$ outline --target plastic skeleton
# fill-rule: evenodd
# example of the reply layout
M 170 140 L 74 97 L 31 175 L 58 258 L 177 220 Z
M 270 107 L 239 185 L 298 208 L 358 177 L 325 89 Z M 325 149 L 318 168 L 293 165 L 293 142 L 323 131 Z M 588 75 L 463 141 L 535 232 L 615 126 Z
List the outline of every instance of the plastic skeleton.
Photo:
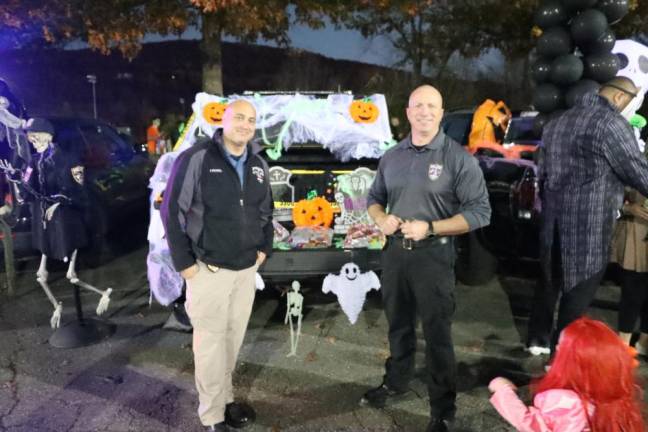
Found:
M 75 269 L 78 250 L 74 250 L 71 257 L 66 277 L 69 281 L 73 284 L 101 295 L 100 300 L 96 309 L 96 314 L 101 315 L 106 311 L 109 305 L 112 288 L 101 290 L 83 281 L 78 278 Z M 42 288 L 55 309 L 54 310 L 50 320 L 50 324 L 52 328 L 59 328 L 63 308 L 62 303 L 55 298 L 48 284 L 48 278 L 49 274 L 46 267 L 47 261 L 47 256 L 43 253 L 36 275 L 36 280 Z M 48 133 L 38 132 L 28 132 L 27 137 L 42 158 L 45 152 L 51 144 L 52 135 Z M 51 197 L 45 197 L 28 187 L 26 188 L 42 202 L 47 202 L 51 204 L 44 213 L 44 224 L 51 220 L 58 207 L 60 206 L 60 202 L 51 203 L 57 199 L 65 199 L 66 197 L 62 195 L 55 195 Z M 24 174 L 19 170 L 14 169 L 8 161 L 0 161 L 0 169 L 14 175 L 18 173 L 20 178 L 24 178 Z M 73 172 L 73 175 L 79 176 L 82 183 L 83 172 Z M 25 182 L 21 182 L 23 186 L 27 186 Z M 67 256 L 63 261 L 67 263 Z
M 355 324 L 366 299 L 366 293 L 373 289 L 380 289 L 380 282 L 373 270 L 362 274 L 359 267 L 353 263 L 346 263 L 341 269 L 339 275 L 330 274 L 325 277 L 322 288 L 323 293 L 333 292 L 337 297 L 342 309 L 347 316 L 351 324 Z
M 302 313 L 303 299 L 303 295 L 299 293 L 300 285 L 299 281 L 292 281 L 292 291 L 287 292 L 287 310 L 285 320 L 285 324 L 290 323 L 290 334 L 291 352 L 286 356 L 296 356 L 296 352 L 299 339 L 301 332 L 301 327 L 303 315 Z M 297 319 L 297 327 L 296 332 L 294 329 L 293 317 Z

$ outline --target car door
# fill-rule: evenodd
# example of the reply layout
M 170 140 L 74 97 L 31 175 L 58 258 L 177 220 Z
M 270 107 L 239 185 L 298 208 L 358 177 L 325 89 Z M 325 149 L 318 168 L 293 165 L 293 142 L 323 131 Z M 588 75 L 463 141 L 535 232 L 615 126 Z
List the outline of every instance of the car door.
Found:
M 98 196 L 101 202 L 111 213 L 116 212 L 127 206 L 129 196 L 127 176 L 128 176 L 126 158 L 121 154 L 119 144 L 109 132 L 108 126 L 98 123 L 81 123 L 79 127 L 84 143 L 84 148 L 82 154 L 82 160 L 87 173 L 87 180 L 92 189 Z

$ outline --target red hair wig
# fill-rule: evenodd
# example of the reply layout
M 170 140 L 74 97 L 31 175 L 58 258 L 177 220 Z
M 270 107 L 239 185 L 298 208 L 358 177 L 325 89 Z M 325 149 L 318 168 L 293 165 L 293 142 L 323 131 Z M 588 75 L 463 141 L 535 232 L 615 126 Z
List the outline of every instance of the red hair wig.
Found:
M 579 394 L 584 403 L 594 406 L 594 412 L 589 421 L 593 432 L 645 432 L 645 425 L 642 417 L 641 398 L 641 389 L 635 375 L 636 361 L 628 347 L 613 331 L 602 322 L 583 317 L 571 323 L 563 331 L 549 372 L 531 387 L 534 395 L 551 389 L 569 389 Z

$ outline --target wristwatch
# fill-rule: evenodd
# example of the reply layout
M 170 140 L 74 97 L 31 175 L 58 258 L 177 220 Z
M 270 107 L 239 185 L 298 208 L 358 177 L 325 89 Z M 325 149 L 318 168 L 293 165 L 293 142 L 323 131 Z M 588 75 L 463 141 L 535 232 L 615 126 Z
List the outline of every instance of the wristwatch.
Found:
M 435 231 L 434 233 L 433 222 L 429 222 L 429 226 L 426 237 L 435 237 L 436 235 Z

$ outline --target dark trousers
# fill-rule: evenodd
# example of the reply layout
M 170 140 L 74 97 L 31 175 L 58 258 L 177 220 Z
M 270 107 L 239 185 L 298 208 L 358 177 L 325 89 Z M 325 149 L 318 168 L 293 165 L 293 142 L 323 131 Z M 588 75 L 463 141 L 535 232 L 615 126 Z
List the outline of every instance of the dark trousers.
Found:
M 560 250 L 560 236 L 556 229 L 554 235 L 553 245 L 550 251 L 541 251 L 541 262 L 542 274 L 540 280 L 536 286 L 528 328 L 528 342 L 548 346 L 554 351 L 560 333 L 565 327 L 585 313 L 593 300 L 604 274 L 604 268 L 589 278 L 566 290 L 562 290 L 562 268 Z M 559 299 L 558 318 L 554 329 L 554 312 Z
M 648 333 L 648 273 L 640 273 L 623 269 L 621 275 L 621 297 L 619 306 L 618 325 L 619 331 L 626 333 L 630 333 L 634 332 L 637 321 L 640 318 L 640 331 L 643 333 Z
M 432 416 L 450 419 L 454 417 L 456 393 L 456 368 L 454 350 L 451 334 L 451 318 L 455 310 L 454 291 L 455 280 L 454 271 L 454 249 L 452 241 L 442 244 L 438 242 L 430 242 L 424 247 L 406 250 L 398 240 L 390 238 L 382 256 L 382 292 L 383 304 L 389 328 L 390 357 L 386 363 L 385 383 L 394 389 L 405 390 L 414 374 L 415 365 L 417 312 L 421 320 L 425 344 L 426 378 Z

